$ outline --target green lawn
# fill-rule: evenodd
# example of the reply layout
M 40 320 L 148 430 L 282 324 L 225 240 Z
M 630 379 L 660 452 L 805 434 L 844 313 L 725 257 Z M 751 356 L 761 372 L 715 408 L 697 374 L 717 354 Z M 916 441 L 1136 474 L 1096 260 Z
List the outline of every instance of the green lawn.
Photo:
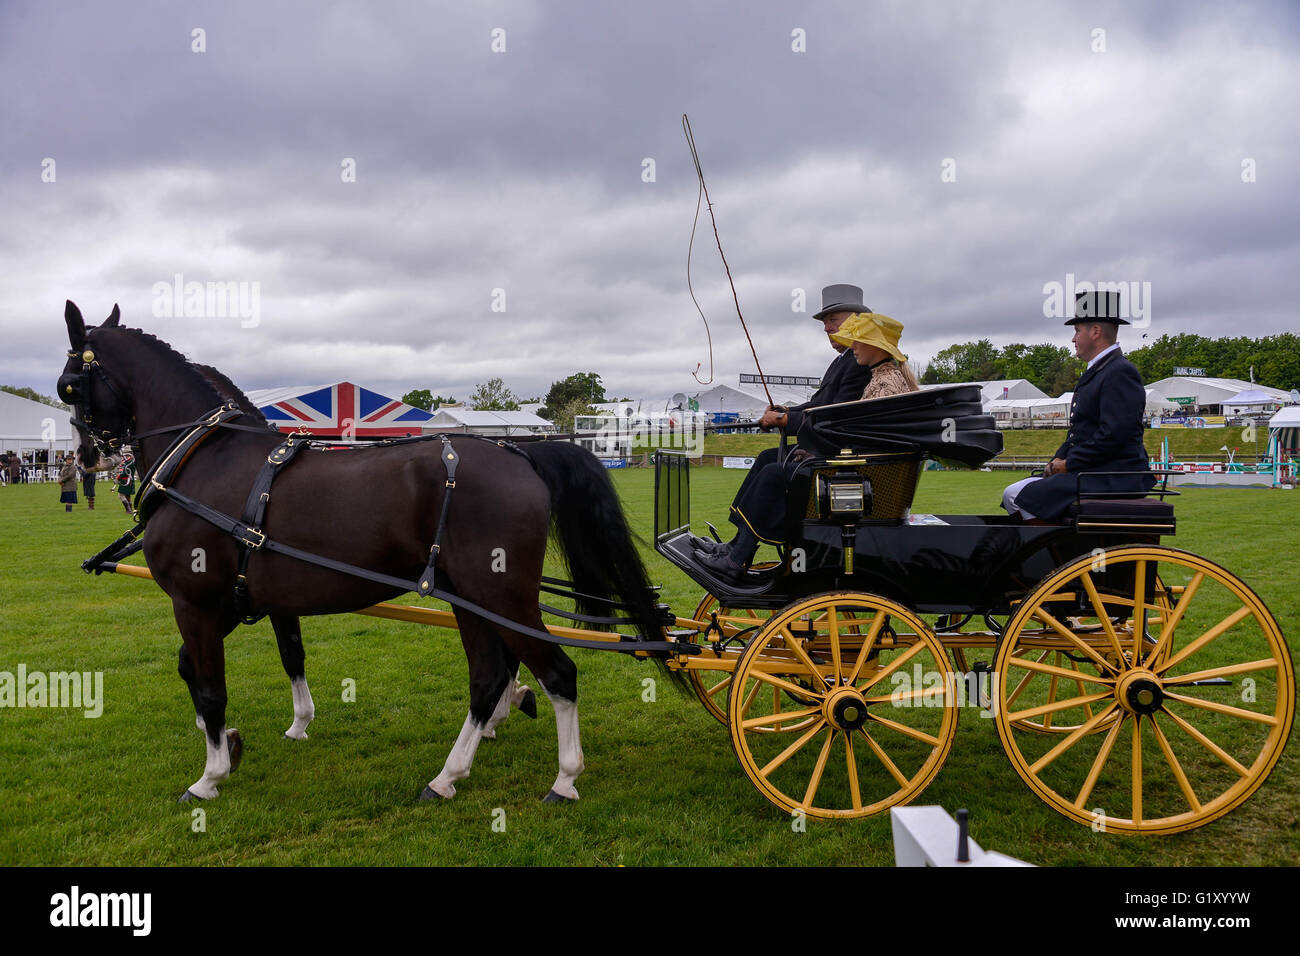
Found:
M 352 615 L 307 619 L 303 631 L 317 716 L 304 743 L 281 738 L 291 719 L 290 695 L 268 622 L 240 629 L 227 640 L 230 722 L 245 734 L 245 760 L 217 800 L 201 805 L 207 830 L 195 833 L 193 809 L 174 800 L 202 769 L 203 747 L 188 694 L 175 669 L 179 640 L 166 598 L 154 584 L 118 576 L 86 577 L 78 565 L 124 529 L 127 518 L 103 490 L 98 511 L 63 514 L 54 485 L 0 488 L 0 671 L 101 671 L 106 698 L 101 718 L 59 709 L 0 709 L 0 864 L 91 864 L 787 865 L 892 864 L 888 816 L 842 823 L 810 821 L 803 833 L 753 788 L 736 763 L 725 728 L 665 682 L 653 666 L 608 653 L 576 650 L 586 771 L 577 783 L 583 799 L 569 807 L 539 803 L 555 776 L 555 725 L 544 697 L 536 722 L 515 713 L 479 751 L 473 773 L 450 803 L 415 803 L 422 786 L 437 773 L 464 719 L 468 698 L 465 661 L 455 633 Z M 1264 788 L 1229 816 L 1193 832 L 1156 839 L 1098 834 L 1059 815 L 1026 788 L 1003 755 L 994 723 L 964 711 L 950 759 L 917 803 L 971 808 L 973 834 L 981 844 L 1041 864 L 1136 865 L 1282 865 L 1300 861 L 1300 774 L 1293 744 Z M 1295 570 L 1297 494 L 1251 489 L 1191 489 L 1179 499 L 1177 545 L 1218 561 L 1254 586 L 1290 636 L 1300 622 Z M 914 511 L 990 513 L 1010 475 L 934 471 L 924 475 Z M 703 467 L 692 474 L 694 515 L 720 522 L 742 472 Z M 694 584 L 645 547 L 651 577 L 678 614 L 689 615 L 701 596 Z M 649 537 L 652 473 L 633 470 L 613 473 L 635 528 Z M 356 682 L 356 702 L 341 699 L 348 679 Z M 656 681 L 654 701 L 644 701 L 647 680 Z

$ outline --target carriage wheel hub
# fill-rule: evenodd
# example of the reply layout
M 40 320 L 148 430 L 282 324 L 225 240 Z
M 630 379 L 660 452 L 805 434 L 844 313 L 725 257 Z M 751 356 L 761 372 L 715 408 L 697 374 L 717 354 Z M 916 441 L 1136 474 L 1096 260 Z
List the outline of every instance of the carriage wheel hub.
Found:
M 843 687 L 835 690 L 827 697 L 823 706 L 824 716 L 837 730 L 851 731 L 860 728 L 867 720 L 867 705 L 861 694 L 853 688 Z
M 1131 713 L 1145 715 L 1153 714 L 1162 709 L 1164 696 L 1160 682 L 1154 673 L 1143 669 L 1136 669 L 1122 677 L 1117 688 L 1116 698 L 1123 707 Z

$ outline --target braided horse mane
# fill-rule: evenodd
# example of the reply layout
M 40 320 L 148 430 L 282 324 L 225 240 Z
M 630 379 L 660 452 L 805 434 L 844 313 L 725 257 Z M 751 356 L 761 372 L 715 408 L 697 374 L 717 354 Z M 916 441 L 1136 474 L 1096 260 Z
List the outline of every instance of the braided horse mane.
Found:
M 218 370 L 210 366 L 190 362 L 189 365 L 197 371 L 209 385 L 213 387 L 225 401 L 234 403 L 246 414 L 255 419 L 259 423 L 270 425 L 262 412 L 251 401 L 230 379 Z
M 159 357 L 166 359 L 195 376 L 194 383 L 209 388 L 214 405 L 219 401 L 236 404 L 242 411 L 260 423 L 269 425 L 267 419 L 251 401 L 226 375 L 215 368 L 190 361 L 168 343 L 154 335 L 137 328 L 116 325 L 113 331 L 127 334 L 144 344 Z

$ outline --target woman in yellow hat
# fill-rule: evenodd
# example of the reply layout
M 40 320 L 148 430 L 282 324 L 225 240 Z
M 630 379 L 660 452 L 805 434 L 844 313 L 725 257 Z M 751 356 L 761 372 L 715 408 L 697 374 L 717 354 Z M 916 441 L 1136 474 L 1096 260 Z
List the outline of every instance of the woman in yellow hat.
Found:
M 919 390 L 919 384 L 897 344 L 904 326 L 901 322 L 888 316 L 876 313 L 858 313 L 846 320 L 837 332 L 830 335 L 833 341 L 851 348 L 859 365 L 868 367 L 871 377 L 861 397 L 866 400 Z

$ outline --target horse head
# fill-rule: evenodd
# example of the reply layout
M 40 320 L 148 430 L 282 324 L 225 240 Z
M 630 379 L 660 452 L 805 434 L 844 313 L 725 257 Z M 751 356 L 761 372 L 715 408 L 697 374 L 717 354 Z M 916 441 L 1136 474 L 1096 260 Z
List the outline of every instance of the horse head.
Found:
M 100 329 L 119 327 L 120 312 L 116 303 L 108 318 L 98 327 L 87 329 L 79 308 L 70 299 L 64 308 L 70 346 L 65 366 L 56 386 L 57 398 L 73 407 L 72 423 L 80 436 L 79 450 L 84 467 L 93 468 L 98 462 L 100 453 L 111 454 L 129 437 L 133 422 L 132 408 L 129 402 L 129 388 L 125 382 L 114 379 L 101 363 L 102 335 L 97 334 Z

